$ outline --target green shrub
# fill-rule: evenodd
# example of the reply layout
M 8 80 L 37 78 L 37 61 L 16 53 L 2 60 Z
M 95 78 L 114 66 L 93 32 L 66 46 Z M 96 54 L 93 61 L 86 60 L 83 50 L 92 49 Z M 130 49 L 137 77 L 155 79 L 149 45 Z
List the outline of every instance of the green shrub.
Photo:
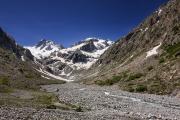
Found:
M 148 70 L 149 71 L 153 70 L 153 66 L 150 66 L 147 68 Z
M 81 106 L 77 106 L 75 110 L 77 112 L 83 112 L 82 107 Z
M 55 109 L 58 108 L 54 105 L 49 105 L 45 108 L 50 109 Z
M 142 77 L 144 75 L 141 73 L 135 73 L 137 74 L 133 74 L 129 75 L 128 81 L 137 79 Z
M 0 85 L 9 85 L 9 78 L 4 76 L 1 76 L 0 79 Z
M 138 92 L 143 92 L 147 91 L 147 86 L 143 85 L 137 85 L 136 90 Z
M 164 63 L 165 61 L 165 59 L 164 58 L 160 58 L 159 63 Z
M 121 76 L 113 76 L 112 79 L 103 80 L 99 80 L 95 81 L 95 84 L 102 86 L 106 85 L 109 86 L 119 82 L 122 78 Z
M 167 46 L 165 49 L 169 56 L 169 57 L 176 56 L 174 55 L 180 51 L 180 41 L 179 43 L 172 45 Z
M 174 29 L 172 29 L 174 33 L 175 34 L 180 33 L 180 25 L 178 26 L 179 25 L 176 26 L 172 28 Z

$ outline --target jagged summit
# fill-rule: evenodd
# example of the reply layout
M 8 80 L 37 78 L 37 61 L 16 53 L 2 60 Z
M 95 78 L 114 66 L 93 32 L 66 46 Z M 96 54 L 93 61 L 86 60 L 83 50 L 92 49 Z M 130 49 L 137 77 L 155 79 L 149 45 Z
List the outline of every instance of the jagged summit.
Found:
M 42 40 L 41 39 L 39 43 L 38 41 L 38 44 L 36 46 L 37 48 L 40 47 L 43 49 L 45 47 L 49 47 L 47 48 L 51 50 L 52 48 L 53 50 L 52 46 L 56 46 L 60 48 L 60 49 L 64 49 L 63 45 L 60 45 L 51 40 L 43 39 Z
M 99 43 L 107 45 L 109 44 L 113 44 L 113 41 L 109 40 L 102 39 L 94 37 L 89 37 L 91 38 L 87 38 L 78 42 L 73 45 L 74 46 L 84 43 L 92 43 L 90 42 L 96 43 L 98 43 L 101 44 Z
M 58 51 L 62 49 L 63 49 L 65 48 L 61 45 L 57 44 L 51 40 L 43 39 L 34 46 L 26 46 L 25 48 L 29 49 L 34 56 L 38 59 L 44 58 L 47 57 L 52 53 L 56 51 Z

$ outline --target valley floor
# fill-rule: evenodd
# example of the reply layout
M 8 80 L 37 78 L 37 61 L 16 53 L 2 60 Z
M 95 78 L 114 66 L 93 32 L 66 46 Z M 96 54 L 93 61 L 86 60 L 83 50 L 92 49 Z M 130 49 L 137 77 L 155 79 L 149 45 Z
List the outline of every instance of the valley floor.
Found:
M 23 108 L 18 108 L 0 107 L 0 120 L 11 120 L 24 119 L 29 120 L 33 119 L 42 120 L 59 120 L 63 119 L 68 120 L 94 120 L 98 119 L 99 120 L 110 120 L 114 119 L 121 120 L 135 120 L 148 119 L 154 120 L 159 119 L 159 120 L 163 119 L 170 120 L 180 120 L 180 99 L 166 96 L 161 96 L 144 94 L 132 93 L 122 91 L 115 88 L 104 87 L 94 86 L 96 85 L 89 86 L 83 85 L 76 83 L 65 83 L 67 84 L 55 85 L 50 85 L 42 86 L 42 89 L 52 93 L 56 94 L 61 102 L 68 103 L 75 105 L 80 106 L 80 110 L 81 112 L 56 109 L 45 109 Z

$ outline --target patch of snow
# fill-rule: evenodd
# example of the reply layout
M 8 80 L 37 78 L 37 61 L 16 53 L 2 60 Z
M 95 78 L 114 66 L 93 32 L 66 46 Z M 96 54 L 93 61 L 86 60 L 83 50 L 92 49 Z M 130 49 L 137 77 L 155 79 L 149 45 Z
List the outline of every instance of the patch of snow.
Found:
M 42 75 L 40 76 L 46 79 L 51 79 L 48 77 L 46 77 Z
M 34 47 L 24 47 L 30 50 L 33 55 L 34 56 L 38 59 L 40 59 L 46 57 L 47 57 L 52 53 L 59 50 L 59 48 L 55 47 L 54 46 L 52 50 L 44 50 L 47 48 L 40 49 L 40 47 L 36 48 L 38 47 L 32 46 Z
M 162 9 L 159 9 L 158 11 L 158 15 L 160 15 L 162 13 Z
M 60 75 L 65 76 L 63 75 L 68 75 L 63 71 L 62 72 Z
M 109 40 L 108 41 L 107 43 L 110 45 L 114 44 L 114 42 Z
M 150 28 L 146 27 L 145 29 L 141 28 L 140 30 L 141 32 L 145 32 Z
M 25 61 L 24 56 L 21 56 L 21 59 L 24 63 Z
M 134 56 L 135 55 L 131 55 L 130 58 L 133 58 Z
M 74 71 L 69 72 L 66 76 L 68 76 L 69 77 L 72 73 Z
M 38 71 L 41 73 L 42 73 L 55 79 L 60 80 L 61 80 L 65 81 L 70 82 L 75 80 L 70 80 L 63 78 L 59 76 L 54 75 L 46 71 L 43 71 L 40 67 L 40 70 L 36 69 Z
M 161 45 L 161 42 L 159 45 L 154 47 L 154 48 L 147 52 L 146 58 L 150 57 L 150 56 L 158 54 L 157 50 L 158 50 Z
M 68 52 L 75 51 L 79 49 L 87 43 L 81 43 L 81 44 L 74 46 L 70 48 L 60 50 L 61 53 L 66 53 L 67 55 Z
M 145 32 L 150 28 L 146 27 L 144 31 Z

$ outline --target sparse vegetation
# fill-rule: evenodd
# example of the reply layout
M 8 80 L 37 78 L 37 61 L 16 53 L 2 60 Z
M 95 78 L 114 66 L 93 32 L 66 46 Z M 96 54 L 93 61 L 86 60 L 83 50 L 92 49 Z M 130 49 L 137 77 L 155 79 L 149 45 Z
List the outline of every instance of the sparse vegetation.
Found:
M 168 54 L 169 59 L 170 58 L 173 57 L 177 57 L 179 55 L 180 51 L 180 41 L 179 43 L 172 45 L 167 46 L 165 49 Z
M 0 93 L 9 93 L 13 91 L 13 89 L 5 85 L 0 85 Z
M 112 85 L 119 82 L 122 78 L 121 76 L 113 76 L 113 78 L 112 79 L 102 80 L 95 81 L 95 83 L 101 86 L 107 85 L 109 85 L 107 86 Z
M 162 57 L 161 59 L 160 57 L 159 63 L 164 63 L 165 61 L 166 60 Z
M 9 78 L 5 76 L 0 76 L 0 93 L 8 93 L 13 91 L 13 89 L 8 86 L 9 84 Z
M 143 92 L 147 91 L 147 86 L 145 85 L 137 85 L 136 88 L 136 92 Z
M 9 85 L 9 78 L 5 76 L 0 76 L 0 85 Z
M 1 70 L 3 74 L 0 75 L 0 85 L 6 85 L 6 87 L 18 89 L 23 89 L 30 90 L 28 89 L 35 90 L 39 90 L 40 86 L 40 85 L 55 84 L 62 84 L 66 82 L 58 80 L 50 79 L 46 79 L 42 78 L 40 74 L 32 68 L 31 63 L 26 62 L 22 62 L 11 52 L 7 50 L 0 48 L 0 72 Z
M 75 110 L 77 112 L 83 112 L 82 107 L 81 106 L 77 106 Z
M 25 91 L 27 92 L 31 95 L 32 95 L 33 98 L 29 97 L 31 98 L 26 99 L 19 97 L 8 95 L 9 96 L 5 95 L 5 97 L 3 96 L 1 96 L 0 101 L 0 105 L 6 105 L 10 106 L 23 107 L 21 106 L 26 107 L 42 108 L 46 108 L 46 107 L 54 104 L 52 103 L 58 100 L 53 94 L 37 91 Z M 16 92 L 15 90 L 14 92 Z
M 134 80 L 142 77 L 144 75 L 141 73 L 137 73 L 133 74 L 130 74 L 127 80 L 128 81 Z
M 5 105 L 19 107 L 28 107 L 39 108 L 54 109 L 69 110 L 73 110 L 79 112 L 83 112 L 84 110 L 85 109 L 81 107 L 83 106 L 67 103 L 66 103 L 59 101 L 57 97 L 53 94 L 39 91 L 24 91 L 27 92 L 31 95 L 32 95 L 32 98 L 30 98 L 26 99 L 14 96 L 8 95 L 9 96 L 5 95 L 6 96 L 2 95 L 0 99 L 0 105 Z
M 47 105 L 51 105 L 52 104 L 54 99 L 55 99 L 55 97 L 49 94 L 45 94 L 41 95 L 35 96 L 34 101 L 40 104 Z
M 104 80 L 99 80 L 95 81 L 95 84 L 102 86 L 107 85 L 108 86 L 113 85 L 117 83 L 122 80 L 124 80 L 127 76 L 127 72 L 124 72 L 119 75 L 114 76 L 110 79 Z
M 1 73 L 0 78 L 0 93 L 2 93 L 0 100 L 0 105 L 14 106 L 19 107 L 28 107 L 41 108 L 45 108 L 52 109 L 59 108 L 54 105 L 54 102 L 58 102 L 58 99 L 53 94 L 45 93 L 40 91 L 40 85 L 57 84 L 61 84 L 65 83 L 64 81 L 47 79 L 42 78 L 39 73 L 32 68 L 30 63 L 26 62 L 22 62 L 13 54 L 10 51 L 0 48 L 0 69 Z M 27 92 L 34 95 L 32 99 L 25 99 L 13 96 L 8 93 L 13 93 L 17 90 L 22 90 Z

